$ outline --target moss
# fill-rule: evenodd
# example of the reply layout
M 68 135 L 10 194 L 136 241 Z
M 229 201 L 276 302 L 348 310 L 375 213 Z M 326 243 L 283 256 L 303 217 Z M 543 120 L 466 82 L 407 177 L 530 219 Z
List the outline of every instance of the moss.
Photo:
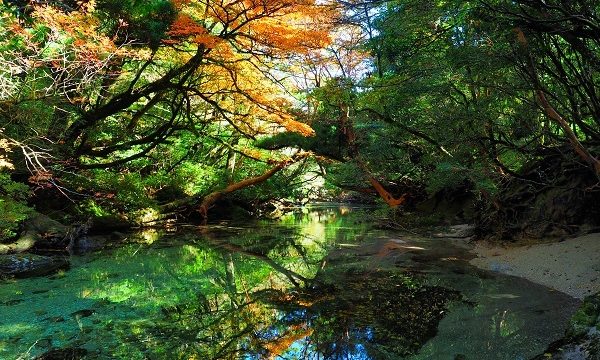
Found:
M 577 338 L 583 336 L 588 333 L 590 327 L 598 326 L 598 322 L 600 314 L 600 293 L 592 295 L 585 298 L 584 302 L 572 318 L 570 324 L 569 328 L 567 331 L 567 337 L 572 338 Z

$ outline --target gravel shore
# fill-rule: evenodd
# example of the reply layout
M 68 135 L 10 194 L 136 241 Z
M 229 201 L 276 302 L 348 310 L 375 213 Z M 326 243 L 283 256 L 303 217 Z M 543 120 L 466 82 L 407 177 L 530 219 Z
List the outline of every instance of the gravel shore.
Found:
M 499 272 L 527 279 L 565 293 L 582 300 L 585 296 L 600 292 L 600 233 L 594 233 L 558 242 L 525 246 L 507 247 L 493 246 L 489 244 L 477 244 L 473 250 L 476 256 L 470 263 L 480 268 Z

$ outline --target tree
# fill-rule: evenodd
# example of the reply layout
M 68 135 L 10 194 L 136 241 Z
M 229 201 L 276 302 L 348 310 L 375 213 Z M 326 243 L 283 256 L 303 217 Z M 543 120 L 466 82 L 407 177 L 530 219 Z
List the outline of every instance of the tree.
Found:
M 276 153 L 258 155 L 251 148 L 251 141 L 267 133 L 290 131 L 306 136 L 314 134 L 310 126 L 296 120 L 291 110 L 294 100 L 289 94 L 289 70 L 283 63 L 288 59 L 303 57 L 327 45 L 335 8 L 309 0 L 297 1 L 177 1 L 155 0 L 147 2 L 102 0 L 95 2 L 69 3 L 58 1 L 21 9 L 3 5 L 5 43 L 0 57 L 7 70 L 2 74 L 4 111 L 0 114 L 8 134 L 51 149 L 54 173 L 65 171 L 111 170 L 117 172 L 152 167 L 157 171 L 164 162 L 157 159 L 157 155 L 173 152 L 170 145 L 184 138 L 186 147 L 206 149 L 203 143 L 215 141 L 247 158 L 264 162 L 285 160 Z M 246 140 L 230 142 L 228 134 L 234 133 Z M 192 160 L 193 154 L 189 153 L 172 162 Z
M 578 1 L 566 3 L 557 1 L 519 1 L 515 3 L 499 2 L 484 2 L 487 9 L 491 9 L 495 22 L 514 33 L 507 38 L 513 41 L 513 57 L 523 79 L 535 94 L 541 112 L 554 125 L 552 130 L 548 135 L 571 144 L 578 156 L 593 167 L 596 173 L 600 173 L 600 163 L 581 142 L 597 142 L 599 138 L 598 117 L 600 109 L 596 90 L 597 76 L 600 66 L 596 55 L 600 39 L 598 32 L 600 24 L 597 19 L 598 5 L 589 1 Z

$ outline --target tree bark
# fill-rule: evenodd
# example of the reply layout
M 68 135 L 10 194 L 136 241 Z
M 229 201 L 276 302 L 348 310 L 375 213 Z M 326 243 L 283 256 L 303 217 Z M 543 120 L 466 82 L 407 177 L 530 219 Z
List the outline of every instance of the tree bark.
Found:
M 383 186 L 371 173 L 366 165 L 362 160 L 357 158 L 356 160 L 361 168 L 367 176 L 370 183 L 379 195 L 390 207 L 394 208 L 399 206 L 403 204 L 406 200 L 407 194 L 403 194 L 399 199 L 394 198 L 392 194 L 387 191 Z
M 370 183 L 379 195 L 390 207 L 394 208 L 404 203 L 406 198 L 406 194 L 403 194 L 399 199 L 395 199 L 392 194 L 387 191 L 379 181 L 375 179 L 364 162 L 360 158 L 359 151 L 356 142 L 356 136 L 350 116 L 350 105 L 343 103 L 339 104 L 341 114 L 339 120 L 340 134 L 344 139 L 346 141 L 340 141 L 340 146 L 345 143 L 350 158 L 357 161 L 360 167 L 366 174 Z

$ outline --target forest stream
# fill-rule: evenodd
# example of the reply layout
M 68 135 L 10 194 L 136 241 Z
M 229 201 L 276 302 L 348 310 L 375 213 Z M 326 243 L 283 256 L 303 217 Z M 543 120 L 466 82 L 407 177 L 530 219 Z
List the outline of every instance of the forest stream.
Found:
M 150 231 L 128 236 L 123 243 L 108 249 L 71 256 L 71 269 L 60 271 L 52 276 L 3 281 L 0 286 L 0 359 L 62 358 L 113 359 L 479 359 L 527 359 L 544 352 L 548 345 L 562 336 L 569 319 L 581 302 L 566 295 L 522 279 L 478 269 L 468 264 L 470 246 L 466 240 L 433 239 L 376 228 L 372 225 L 380 214 L 378 208 L 360 208 L 332 205 L 299 209 L 277 220 L 256 220 L 243 222 L 223 222 L 159 232 Z

